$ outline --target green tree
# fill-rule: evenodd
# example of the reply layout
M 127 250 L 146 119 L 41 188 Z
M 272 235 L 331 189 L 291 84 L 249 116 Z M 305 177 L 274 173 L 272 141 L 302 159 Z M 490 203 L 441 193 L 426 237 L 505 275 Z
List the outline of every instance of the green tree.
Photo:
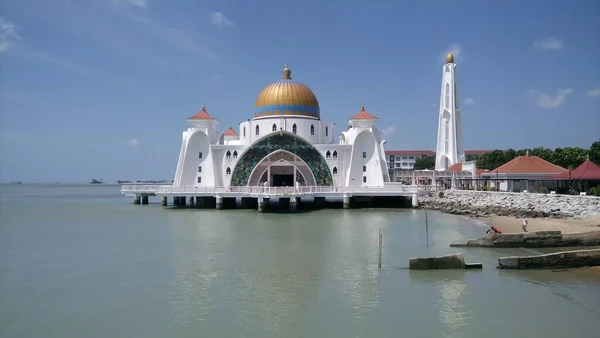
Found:
M 435 156 L 420 156 L 415 162 L 413 170 L 431 170 L 435 169 Z
M 591 161 L 595 163 L 600 165 L 600 139 L 592 144 L 589 150 L 589 157 Z
M 577 167 L 585 161 L 589 150 L 578 147 L 558 148 L 554 151 L 554 159 L 553 163 L 567 169 L 573 169 Z

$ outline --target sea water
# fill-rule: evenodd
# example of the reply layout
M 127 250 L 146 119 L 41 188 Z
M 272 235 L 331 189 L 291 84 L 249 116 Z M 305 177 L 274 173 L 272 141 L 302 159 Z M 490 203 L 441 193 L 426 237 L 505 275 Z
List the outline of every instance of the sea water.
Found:
M 578 271 L 512 271 L 496 269 L 498 256 L 532 253 L 527 249 L 450 248 L 449 243 L 482 236 L 487 228 L 464 218 L 433 212 L 427 212 L 428 229 L 426 233 L 425 211 L 406 209 L 333 209 L 296 213 L 259 213 L 253 210 L 205 210 L 162 207 L 158 198 L 150 198 L 151 205 L 134 205 L 132 199 L 121 195 L 118 185 L 31 185 L 0 185 L 0 337 L 346 337 L 594 337 L 600 330 L 600 278 Z M 468 262 L 483 262 L 483 270 L 411 271 L 407 269 L 409 257 L 441 255 L 462 252 Z M 383 265 L 378 269 L 379 229 L 383 233 Z

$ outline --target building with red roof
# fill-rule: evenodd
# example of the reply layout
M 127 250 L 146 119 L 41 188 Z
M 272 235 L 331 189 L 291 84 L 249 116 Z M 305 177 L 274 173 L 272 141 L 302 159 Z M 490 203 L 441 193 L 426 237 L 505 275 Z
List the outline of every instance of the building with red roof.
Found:
M 551 163 L 537 156 L 530 156 L 528 150 L 526 155 L 517 157 L 495 169 L 480 175 L 486 177 L 497 184 L 500 191 L 515 191 L 530 190 L 530 181 L 544 181 L 548 176 L 565 173 L 567 169 Z

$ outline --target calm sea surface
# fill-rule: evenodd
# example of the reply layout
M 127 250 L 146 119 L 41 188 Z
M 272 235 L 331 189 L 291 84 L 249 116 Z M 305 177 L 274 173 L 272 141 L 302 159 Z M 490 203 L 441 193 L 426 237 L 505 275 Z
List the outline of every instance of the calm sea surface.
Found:
M 177 210 L 161 207 L 157 197 L 148 205 L 134 205 L 131 198 L 121 196 L 119 186 L 89 185 L 0 185 L 0 337 L 421 337 L 594 337 L 600 332 L 600 278 L 582 272 L 522 271 L 496 270 L 497 258 L 504 255 L 531 254 L 530 250 L 457 249 L 447 246 L 451 242 L 481 235 L 487 229 L 462 218 L 429 211 L 429 247 L 426 247 L 425 216 L 424 211 L 402 210 L 327 210 L 293 214 L 262 214 L 249 210 Z M 462 251 L 469 262 L 483 262 L 482 271 L 430 271 L 412 272 L 406 269 L 409 257 L 446 254 Z M 377 266 L 379 228 L 384 233 L 383 268 L 379 273 Z

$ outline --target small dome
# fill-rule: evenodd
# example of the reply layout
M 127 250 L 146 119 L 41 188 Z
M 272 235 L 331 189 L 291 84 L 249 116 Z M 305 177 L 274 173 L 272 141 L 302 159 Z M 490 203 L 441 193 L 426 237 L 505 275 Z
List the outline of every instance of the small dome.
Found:
M 452 53 L 448 53 L 448 55 L 446 57 L 446 63 L 454 63 L 454 57 Z
M 304 116 L 316 118 L 320 118 L 320 112 L 318 100 L 309 87 L 300 82 L 292 80 L 291 75 L 292 71 L 286 65 L 283 72 L 283 79 L 266 86 L 259 94 L 255 103 L 255 117 L 276 116 L 286 115 L 291 116 Z

